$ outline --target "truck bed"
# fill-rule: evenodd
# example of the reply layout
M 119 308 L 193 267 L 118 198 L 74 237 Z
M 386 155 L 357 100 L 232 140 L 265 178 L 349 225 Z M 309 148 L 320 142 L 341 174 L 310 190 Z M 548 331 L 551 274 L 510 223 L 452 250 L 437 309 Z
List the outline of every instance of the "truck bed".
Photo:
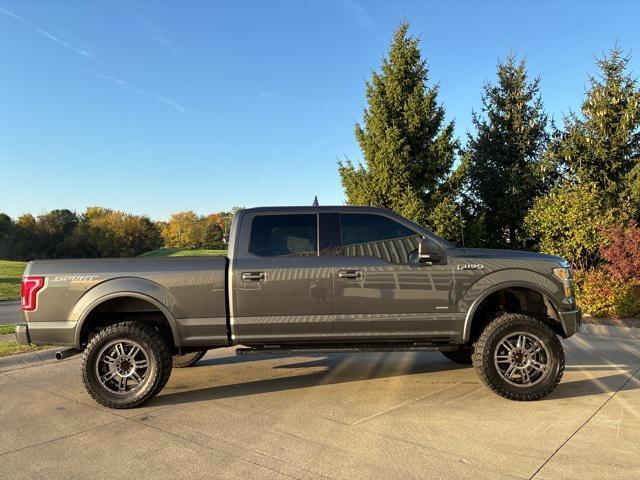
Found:
M 76 328 L 78 322 L 83 322 L 90 314 L 108 315 L 110 310 L 121 312 L 123 307 L 130 312 L 161 312 L 170 321 L 176 346 L 190 346 L 206 344 L 228 344 L 228 313 L 226 289 L 226 277 L 228 262 L 227 257 L 166 257 L 162 258 L 104 259 L 37 261 L 29 262 L 24 276 L 45 277 L 44 287 L 38 292 L 38 309 L 25 312 L 31 339 L 36 344 L 41 339 L 58 344 L 79 347 L 81 329 Z M 94 312 L 95 305 L 100 305 L 100 312 Z

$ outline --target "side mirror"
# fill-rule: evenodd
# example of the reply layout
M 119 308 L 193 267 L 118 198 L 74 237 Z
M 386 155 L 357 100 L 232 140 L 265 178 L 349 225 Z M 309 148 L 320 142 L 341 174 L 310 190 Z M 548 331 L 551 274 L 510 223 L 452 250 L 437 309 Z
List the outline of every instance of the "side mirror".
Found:
M 418 253 L 419 263 L 427 265 L 431 265 L 440 261 L 442 257 L 438 247 L 430 240 L 426 237 L 423 237 L 420 241 L 418 249 Z

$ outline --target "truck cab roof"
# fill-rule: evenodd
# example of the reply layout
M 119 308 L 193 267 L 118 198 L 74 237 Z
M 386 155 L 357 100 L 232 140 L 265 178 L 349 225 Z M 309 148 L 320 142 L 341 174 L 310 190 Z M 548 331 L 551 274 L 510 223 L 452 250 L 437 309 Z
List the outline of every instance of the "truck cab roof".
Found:
M 238 211 L 238 213 L 243 212 L 244 213 L 272 211 L 283 212 L 312 212 L 316 213 L 337 212 L 367 213 L 371 212 L 396 214 L 390 210 L 382 207 L 368 206 L 356 206 L 334 205 L 332 206 L 267 206 L 242 209 Z

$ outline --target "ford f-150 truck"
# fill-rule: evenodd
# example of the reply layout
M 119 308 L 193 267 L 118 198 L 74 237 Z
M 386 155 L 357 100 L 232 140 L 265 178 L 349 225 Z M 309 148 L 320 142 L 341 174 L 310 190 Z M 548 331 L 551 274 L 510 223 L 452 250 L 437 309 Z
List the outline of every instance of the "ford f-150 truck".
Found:
M 459 248 L 424 228 L 381 207 L 281 207 L 246 209 L 236 213 L 230 230 L 228 257 L 195 257 L 30 261 L 23 276 L 21 298 L 25 321 L 15 330 L 19 343 L 52 344 L 69 347 L 57 353 L 60 359 L 83 351 L 82 379 L 88 393 L 98 402 L 113 409 L 139 406 L 163 389 L 173 368 L 193 365 L 210 349 L 237 345 L 236 353 L 313 353 L 335 351 L 440 351 L 453 362 L 473 364 L 481 380 L 498 394 L 513 400 L 536 400 L 550 393 L 560 381 L 564 367 L 564 354 L 560 339 L 573 335 L 580 327 L 581 315 L 575 304 L 570 265 L 560 257 L 520 251 Z

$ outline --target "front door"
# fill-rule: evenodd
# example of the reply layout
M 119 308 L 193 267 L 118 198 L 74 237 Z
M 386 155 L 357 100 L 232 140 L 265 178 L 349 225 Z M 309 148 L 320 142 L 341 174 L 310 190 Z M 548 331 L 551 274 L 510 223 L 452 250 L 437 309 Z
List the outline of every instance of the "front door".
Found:
M 453 274 L 452 269 L 446 258 L 432 265 L 418 263 L 417 249 L 421 234 L 400 223 L 390 216 L 382 214 L 340 213 L 339 217 L 340 247 L 335 250 L 333 259 L 335 320 L 334 335 L 339 340 L 376 341 L 427 339 L 449 339 L 452 334 L 451 295 Z
M 320 217 L 315 211 L 300 213 L 289 213 L 267 212 L 251 213 L 243 218 L 241 238 L 233 267 L 235 300 L 232 315 L 232 330 L 237 343 L 246 343 L 310 342 L 324 340 L 331 335 L 333 318 L 331 257 L 320 255 L 320 247 L 323 240 L 320 234 Z

